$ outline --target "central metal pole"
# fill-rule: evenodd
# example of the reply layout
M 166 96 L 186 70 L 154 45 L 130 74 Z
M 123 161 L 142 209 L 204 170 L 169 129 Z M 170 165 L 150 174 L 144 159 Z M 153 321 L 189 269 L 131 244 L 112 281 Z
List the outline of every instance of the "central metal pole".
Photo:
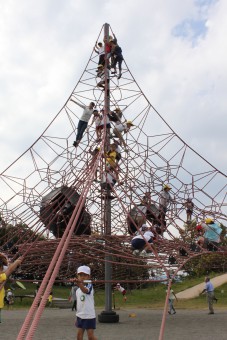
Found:
M 111 282 L 112 278 L 112 266 L 111 262 L 112 258 L 112 255 L 106 253 L 105 258 L 105 311 L 101 312 L 101 313 L 98 317 L 99 322 L 106 323 L 115 323 L 119 321 L 119 317 L 112 309 L 112 286 Z M 109 77 L 109 62 L 107 57 L 106 46 L 106 42 L 109 43 L 109 24 L 106 23 L 104 26 L 104 31 L 105 53 L 105 82 L 104 105 L 104 114 L 106 118 L 108 113 L 110 112 L 110 100 Z M 104 197 L 104 231 L 107 243 L 109 236 L 111 236 L 111 201 L 110 197 L 111 191 L 107 184 L 106 194 Z M 105 147 L 104 152 L 108 151 L 110 143 L 110 137 L 109 132 L 106 128 Z M 104 171 L 106 172 L 106 168 Z M 107 179 L 107 172 L 106 177 Z
M 112 265 L 111 263 L 112 257 L 110 254 L 106 254 L 105 257 L 105 282 L 106 280 L 105 287 L 105 311 L 109 312 L 112 311 L 112 286 L 111 282 L 107 282 L 112 279 Z M 108 197 L 110 194 L 108 188 L 107 193 L 107 198 L 105 201 L 104 205 L 105 209 L 104 216 L 104 221 L 105 235 L 108 243 L 108 238 L 111 234 L 111 203 L 109 198 Z

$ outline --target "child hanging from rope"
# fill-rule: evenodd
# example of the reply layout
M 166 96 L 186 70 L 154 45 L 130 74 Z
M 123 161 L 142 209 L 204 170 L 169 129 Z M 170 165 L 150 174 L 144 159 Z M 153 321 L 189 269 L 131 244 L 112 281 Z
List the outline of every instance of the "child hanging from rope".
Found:
M 116 151 L 117 147 L 116 143 L 112 143 L 111 145 L 110 143 L 110 149 L 104 156 L 106 159 L 106 163 L 108 167 L 114 170 L 115 170 L 116 174 L 117 175 L 118 175 L 117 168 L 117 163 L 116 159 L 117 157 L 117 153 Z
M 99 42 L 97 43 L 96 41 L 96 44 L 94 48 L 94 51 L 99 55 L 99 59 L 98 63 L 100 66 L 100 64 L 104 66 L 105 62 L 105 52 L 104 47 L 102 43 L 103 42 Z
M 187 219 L 187 223 L 191 222 L 192 218 L 193 211 L 194 205 L 194 203 L 193 203 L 191 198 L 187 198 L 186 203 L 185 201 L 184 206 L 186 210 Z
M 134 124 L 130 121 L 126 121 L 125 123 L 122 123 L 118 121 L 118 122 L 115 123 L 115 128 L 114 126 L 113 132 L 117 139 L 118 137 L 120 141 L 121 146 L 123 144 L 127 153 L 128 149 L 127 151 L 127 145 L 123 138 L 122 133 L 124 133 L 126 134 Z
M 94 110 L 93 113 L 93 119 L 91 125 L 95 122 L 96 130 L 96 135 L 97 137 L 96 142 L 100 142 L 101 141 L 102 129 L 101 125 L 102 123 L 102 117 L 100 113 L 99 114 L 98 110 Z
M 97 78 L 98 78 L 102 79 L 97 83 L 97 87 L 98 87 L 102 88 L 103 92 L 105 89 L 105 73 L 104 68 L 102 64 L 99 64 L 98 67 Z
M 106 131 L 107 135 L 110 135 L 110 129 L 111 127 L 110 122 L 109 115 L 105 115 L 107 116 L 105 117 L 104 109 L 100 110 L 101 123 L 100 124 L 100 133 L 102 137 L 102 130 L 103 132 L 105 125 L 106 127 Z
M 100 148 L 98 145 L 97 148 L 96 146 L 93 150 L 92 147 L 90 147 L 89 152 L 93 157 L 90 163 L 89 164 L 90 169 L 94 164 L 95 160 L 96 161 L 99 151 L 100 153 Z M 96 169 L 94 181 L 96 181 L 97 183 L 98 179 L 98 169 Z
M 8 263 L 8 259 L 7 258 L 4 254 L 0 253 L 0 324 L 1 322 L 1 311 L 4 306 L 4 301 L 5 291 L 4 286 L 8 277 L 20 266 L 23 259 L 23 257 L 20 257 L 15 261 L 11 264 Z
M 123 60 L 122 50 L 120 46 L 113 40 L 111 40 L 110 43 L 111 47 L 111 51 L 112 63 L 110 67 L 114 69 L 114 71 L 110 73 L 116 74 L 114 73 L 118 72 L 116 70 L 116 66 L 118 63 L 119 72 L 118 79 L 120 79 L 122 75 L 122 63 L 124 59 Z

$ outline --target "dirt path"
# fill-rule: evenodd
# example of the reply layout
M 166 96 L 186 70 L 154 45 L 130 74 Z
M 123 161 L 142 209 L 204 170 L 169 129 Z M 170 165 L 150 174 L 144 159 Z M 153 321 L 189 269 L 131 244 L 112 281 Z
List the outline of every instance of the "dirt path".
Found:
M 204 282 L 202 283 L 190 288 L 176 294 L 177 298 L 182 299 L 189 299 L 197 297 L 201 292 L 204 288 L 205 284 Z M 227 274 L 222 274 L 224 275 L 221 275 L 211 279 L 212 285 L 213 283 L 214 288 L 218 287 L 227 282 Z

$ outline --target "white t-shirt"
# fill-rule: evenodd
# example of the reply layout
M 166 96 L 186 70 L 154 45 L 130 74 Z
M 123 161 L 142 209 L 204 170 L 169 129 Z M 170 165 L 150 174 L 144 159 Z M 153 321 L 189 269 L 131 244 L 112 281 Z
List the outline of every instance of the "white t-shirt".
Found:
M 159 202 L 161 206 L 166 207 L 168 206 L 171 200 L 171 195 L 169 194 L 170 193 L 164 190 L 162 190 L 160 194 L 160 197 Z
M 116 181 L 115 177 L 110 173 L 108 171 L 107 173 L 103 173 L 102 182 L 103 183 L 109 183 L 113 186 L 115 184 L 114 180 Z
M 104 117 L 105 119 L 104 115 L 102 115 L 101 122 L 100 126 L 101 125 L 104 125 Z M 109 124 L 110 122 L 108 115 L 106 117 L 106 124 Z
M 123 292 L 126 290 L 121 286 L 116 286 L 116 290 L 117 290 L 122 293 Z
M 99 126 L 102 125 L 102 120 L 101 116 L 97 116 L 95 119 L 95 124 L 97 128 Z
M 127 129 L 127 125 L 120 122 L 116 122 L 115 124 L 115 128 L 120 132 L 122 132 Z
M 77 309 L 76 316 L 77 316 L 82 319 L 92 319 L 96 317 L 94 305 L 94 292 L 93 287 L 91 283 L 90 283 L 86 285 L 86 288 L 90 291 L 87 293 L 83 293 L 81 289 L 79 287 L 76 292 L 77 304 Z
M 139 217 L 143 217 L 145 214 L 146 216 L 147 208 L 148 207 L 141 205 L 136 206 L 139 208 L 136 210 L 136 216 Z
M 142 237 L 142 235 L 138 235 L 133 238 L 133 240 L 136 239 L 146 239 L 144 240 L 148 241 L 155 236 L 154 235 L 151 231 L 146 231 L 143 235 Z
M 121 149 L 118 144 L 115 151 L 118 153 L 121 153 Z
M 98 49 L 98 54 L 101 55 L 105 54 L 104 47 L 104 46 L 100 47 Z
M 9 301 L 13 299 L 13 294 L 10 290 L 8 293 L 7 291 L 6 299 Z
M 174 293 L 172 289 L 170 289 L 170 292 L 169 299 L 174 300 L 175 300 L 175 297 L 173 293 Z M 166 292 L 167 294 L 167 289 Z
M 83 113 L 80 119 L 81 121 L 88 122 L 93 113 L 93 109 L 88 109 L 90 108 L 86 106 L 79 103 L 76 103 L 76 104 L 84 109 Z

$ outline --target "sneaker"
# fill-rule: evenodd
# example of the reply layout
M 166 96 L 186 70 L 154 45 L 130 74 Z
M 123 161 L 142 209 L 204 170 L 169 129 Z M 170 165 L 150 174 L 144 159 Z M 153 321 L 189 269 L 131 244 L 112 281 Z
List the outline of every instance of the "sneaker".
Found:
M 209 314 L 214 314 L 214 312 L 210 312 L 207 314 L 211 315 Z
M 104 195 L 106 196 L 101 196 L 101 197 L 104 201 L 106 199 L 110 199 L 111 200 L 117 198 L 114 196 L 108 195 L 110 196 Z
M 133 255 L 139 255 L 139 250 L 134 250 L 133 253 Z
M 79 145 L 79 141 L 74 141 L 73 144 L 74 147 L 77 147 Z
M 122 75 L 120 73 L 117 79 L 120 79 Z
M 149 255 L 147 253 L 144 249 L 142 252 L 141 250 L 140 256 L 141 256 L 145 257 Z
M 169 314 L 171 315 L 171 312 L 169 310 L 168 313 Z

